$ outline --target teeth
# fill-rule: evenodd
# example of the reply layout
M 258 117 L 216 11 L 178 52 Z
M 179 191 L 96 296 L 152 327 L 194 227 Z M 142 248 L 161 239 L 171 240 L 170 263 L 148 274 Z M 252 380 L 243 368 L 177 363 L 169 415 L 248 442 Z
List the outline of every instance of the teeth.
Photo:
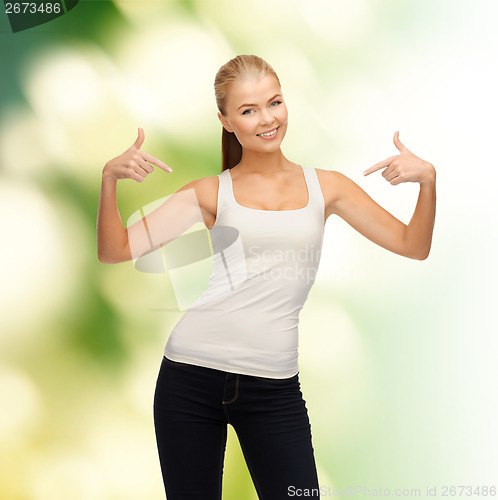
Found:
M 260 134 L 258 135 L 263 136 L 269 136 L 274 134 L 276 130 L 277 129 L 273 129 L 272 131 L 266 133 Z

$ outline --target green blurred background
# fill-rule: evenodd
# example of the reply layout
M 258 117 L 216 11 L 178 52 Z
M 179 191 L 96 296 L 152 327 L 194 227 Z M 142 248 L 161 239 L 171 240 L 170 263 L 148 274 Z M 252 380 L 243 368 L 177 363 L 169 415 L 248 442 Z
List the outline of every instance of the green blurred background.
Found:
M 217 69 L 236 54 L 257 54 L 269 61 L 279 75 L 289 111 L 289 127 L 282 148 L 286 157 L 307 167 L 342 171 L 365 189 L 379 203 L 407 224 L 419 193 L 416 184 L 389 185 L 379 173 L 363 177 L 362 170 L 398 152 L 391 139 L 397 129 L 405 146 L 437 167 L 438 206 L 432 250 L 427 261 L 412 261 L 373 245 L 336 216 L 328 219 L 319 274 L 300 317 L 300 379 L 310 415 L 320 483 L 325 489 L 356 487 L 387 490 L 419 488 L 422 497 L 430 486 L 442 499 L 445 486 L 498 486 L 496 269 L 496 153 L 498 6 L 493 0 L 252 0 L 130 1 L 81 1 L 72 11 L 48 23 L 13 34 L 4 11 L 0 15 L 0 226 L 2 230 L 0 298 L 0 496 L 10 500 L 125 500 L 164 498 L 152 418 L 152 400 L 163 349 L 171 329 L 181 316 L 168 275 L 139 273 L 131 262 L 109 266 L 97 259 L 96 219 L 102 167 L 134 142 L 139 125 L 146 133 L 143 149 L 173 167 L 170 175 L 158 168 L 140 184 L 130 180 L 118 182 L 119 209 L 124 222 L 141 207 L 170 194 L 192 179 L 221 172 L 220 129 L 212 86 Z M 233 428 L 229 427 L 223 499 L 257 499 Z

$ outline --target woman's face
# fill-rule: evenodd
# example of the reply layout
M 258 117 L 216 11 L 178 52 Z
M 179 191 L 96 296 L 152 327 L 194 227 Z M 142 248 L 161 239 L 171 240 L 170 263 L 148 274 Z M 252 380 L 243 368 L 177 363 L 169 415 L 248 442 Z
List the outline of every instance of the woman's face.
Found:
M 233 132 L 244 149 L 260 152 L 269 152 L 278 151 L 286 132 L 288 120 L 288 113 L 278 81 L 273 74 L 268 74 L 263 77 L 246 79 L 234 83 L 230 89 L 225 111 L 226 115 L 217 114 L 226 131 Z M 260 135 L 266 132 L 270 132 L 269 136 Z

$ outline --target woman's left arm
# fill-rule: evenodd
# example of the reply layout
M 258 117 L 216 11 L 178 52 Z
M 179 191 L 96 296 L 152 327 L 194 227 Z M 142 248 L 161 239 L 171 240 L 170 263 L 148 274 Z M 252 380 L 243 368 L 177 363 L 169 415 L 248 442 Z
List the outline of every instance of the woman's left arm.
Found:
M 403 182 L 418 182 L 420 186 L 418 200 L 412 217 L 408 225 L 404 224 L 384 209 L 368 196 L 364 190 L 345 176 L 336 172 L 329 172 L 335 175 L 333 192 L 329 197 L 327 209 L 328 213 L 336 213 L 353 227 L 370 240 L 395 253 L 418 260 L 424 260 L 429 256 L 435 219 L 436 191 L 435 187 L 436 173 L 432 164 L 419 158 L 404 146 L 399 139 L 399 131 L 394 134 L 394 143 L 400 153 L 375 164 L 365 171 L 364 176 L 378 170 L 384 169 L 382 176 L 394 186 Z

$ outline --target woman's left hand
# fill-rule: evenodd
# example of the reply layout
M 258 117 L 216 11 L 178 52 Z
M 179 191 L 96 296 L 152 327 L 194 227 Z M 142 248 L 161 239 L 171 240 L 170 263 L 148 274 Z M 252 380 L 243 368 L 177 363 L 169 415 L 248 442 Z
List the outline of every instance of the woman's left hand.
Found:
M 365 176 L 373 172 L 384 168 L 385 169 L 382 173 L 383 177 L 393 185 L 397 185 L 403 182 L 418 182 L 421 184 L 428 182 L 434 182 L 436 174 L 434 166 L 430 163 L 418 157 L 404 146 L 399 139 L 399 130 L 394 133 L 394 144 L 400 152 L 400 154 L 388 158 L 377 163 L 363 172 Z

